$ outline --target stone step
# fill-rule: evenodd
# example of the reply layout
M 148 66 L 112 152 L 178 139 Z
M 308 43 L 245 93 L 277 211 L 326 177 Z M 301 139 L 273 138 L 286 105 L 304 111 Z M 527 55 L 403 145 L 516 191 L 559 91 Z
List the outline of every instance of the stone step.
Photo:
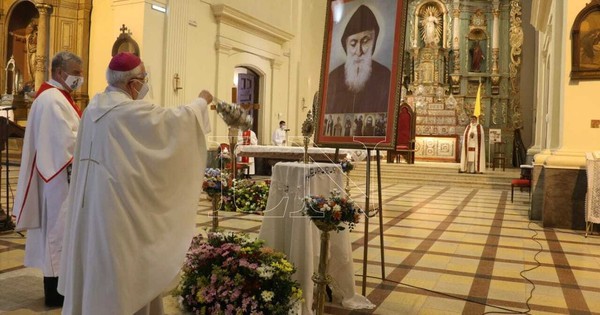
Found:
M 490 168 L 483 174 L 467 174 L 458 172 L 459 164 L 453 163 L 417 162 L 414 164 L 396 164 L 381 162 L 381 176 L 382 184 L 392 184 L 407 183 L 423 185 L 436 185 L 466 187 L 478 188 L 499 189 L 503 190 L 510 189 L 510 183 L 512 179 L 520 177 L 520 169 L 508 168 L 504 171 L 497 169 L 494 171 Z M 366 162 L 357 162 L 350 174 L 351 180 L 364 180 L 366 173 Z M 377 180 L 376 175 L 376 161 L 371 161 L 371 183 L 375 184 Z

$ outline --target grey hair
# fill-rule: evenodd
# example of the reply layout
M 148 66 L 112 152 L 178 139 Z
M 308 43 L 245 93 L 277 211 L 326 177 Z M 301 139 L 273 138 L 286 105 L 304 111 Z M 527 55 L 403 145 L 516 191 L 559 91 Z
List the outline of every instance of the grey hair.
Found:
M 61 70 L 66 71 L 67 69 L 68 62 L 72 60 L 73 61 L 80 65 L 82 64 L 82 59 L 78 56 L 70 52 L 66 51 L 62 51 L 62 52 L 57 53 L 52 59 L 51 65 L 52 73 L 53 74 L 60 69 Z
M 114 87 L 118 87 L 126 84 L 132 79 L 139 77 L 143 74 L 141 67 L 143 63 L 141 63 L 133 69 L 129 71 L 117 71 L 107 68 L 106 73 L 106 78 L 109 85 Z

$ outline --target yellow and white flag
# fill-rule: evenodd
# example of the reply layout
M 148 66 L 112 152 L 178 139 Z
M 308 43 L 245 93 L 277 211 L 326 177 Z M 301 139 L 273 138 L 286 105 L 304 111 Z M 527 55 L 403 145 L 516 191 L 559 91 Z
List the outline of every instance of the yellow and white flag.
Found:
M 480 81 L 479 85 L 476 98 L 475 103 L 474 109 L 473 116 L 477 116 L 479 119 L 479 117 L 481 113 L 481 83 Z

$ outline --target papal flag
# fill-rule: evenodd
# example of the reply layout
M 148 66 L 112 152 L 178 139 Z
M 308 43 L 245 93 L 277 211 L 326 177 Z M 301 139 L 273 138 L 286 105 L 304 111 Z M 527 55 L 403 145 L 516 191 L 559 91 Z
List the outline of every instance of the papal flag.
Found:
M 474 110 L 473 115 L 479 117 L 481 113 L 481 83 L 480 81 L 479 85 L 475 102 Z

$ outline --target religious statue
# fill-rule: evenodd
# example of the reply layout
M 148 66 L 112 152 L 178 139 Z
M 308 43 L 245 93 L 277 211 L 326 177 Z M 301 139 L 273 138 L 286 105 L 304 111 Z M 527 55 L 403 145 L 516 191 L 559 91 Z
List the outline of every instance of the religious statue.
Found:
M 480 72 L 482 63 L 485 58 L 483 52 L 479 43 L 479 41 L 475 41 L 472 47 L 469 52 L 471 56 L 471 64 L 470 71 L 475 72 Z
M 26 56 L 28 72 L 30 76 L 30 80 L 33 81 L 34 79 L 37 45 L 38 25 L 36 19 L 32 19 L 30 23 L 26 26 L 25 35 L 20 35 L 13 32 L 8 33 L 19 40 L 24 40 L 26 47 Z
M 439 18 L 434 15 L 434 10 L 429 10 L 428 15 L 424 16 L 421 23 L 423 27 L 423 39 L 426 46 L 437 46 L 439 39 L 438 30 L 437 30 L 439 23 Z

